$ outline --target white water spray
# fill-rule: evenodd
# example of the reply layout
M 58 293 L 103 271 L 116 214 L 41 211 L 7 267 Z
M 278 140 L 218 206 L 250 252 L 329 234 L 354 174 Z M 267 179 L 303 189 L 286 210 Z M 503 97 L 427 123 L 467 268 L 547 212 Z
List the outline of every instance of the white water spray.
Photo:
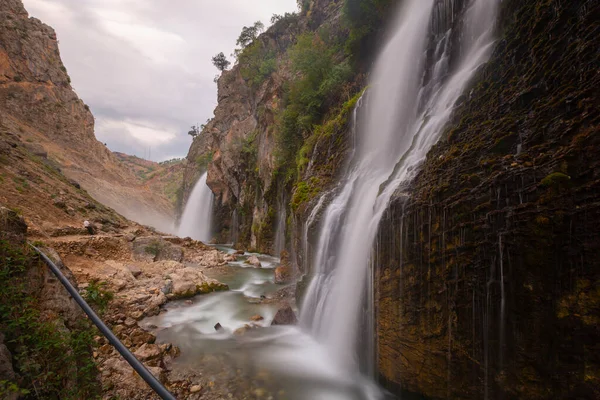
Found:
M 400 12 L 393 35 L 381 53 L 374 69 L 366 106 L 365 123 L 358 126 L 355 160 L 343 183 L 343 187 L 325 211 L 314 263 L 316 272 L 308 290 L 302 310 L 302 322 L 311 328 L 318 341 L 324 344 L 330 359 L 340 367 L 351 371 L 357 369 L 356 348 L 360 327 L 362 305 L 365 297 L 366 282 L 369 278 L 368 266 L 379 223 L 391 197 L 401 184 L 411 180 L 431 147 L 438 139 L 451 114 L 455 104 L 479 66 L 486 62 L 491 51 L 493 40 L 492 35 L 498 0 L 472 0 L 464 16 L 462 30 L 465 34 L 460 43 L 459 59 L 451 63 L 453 29 L 460 29 L 454 25 L 454 1 L 436 2 L 432 0 L 407 0 Z M 438 26 L 448 26 L 448 31 L 435 35 L 431 33 L 435 12 L 439 12 L 441 7 L 452 20 L 444 24 L 437 20 Z M 427 52 L 427 48 L 435 50 L 433 55 Z
M 211 240 L 212 231 L 211 230 L 214 195 L 207 185 L 207 173 L 204 173 L 195 185 L 191 194 L 186 204 L 178 231 L 178 236 L 183 237 L 190 237 L 193 239 L 207 242 Z

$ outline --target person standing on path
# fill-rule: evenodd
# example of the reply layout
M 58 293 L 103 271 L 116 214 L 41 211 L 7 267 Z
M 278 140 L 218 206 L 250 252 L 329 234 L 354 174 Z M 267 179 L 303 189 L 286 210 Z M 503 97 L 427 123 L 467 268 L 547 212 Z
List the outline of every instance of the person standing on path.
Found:
M 93 225 L 87 220 L 84 221 L 84 226 L 87 230 L 90 235 L 94 235 L 95 233 L 95 231 Z

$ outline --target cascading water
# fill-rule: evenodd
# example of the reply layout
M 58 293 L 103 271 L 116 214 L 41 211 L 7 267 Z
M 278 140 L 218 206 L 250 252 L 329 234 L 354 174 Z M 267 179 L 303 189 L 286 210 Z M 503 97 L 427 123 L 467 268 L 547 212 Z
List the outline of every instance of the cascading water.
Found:
M 279 257 L 281 252 L 285 247 L 286 223 L 287 216 L 285 202 L 283 196 L 280 196 L 278 208 L 277 219 L 277 225 L 275 233 L 274 248 L 275 256 Z
M 183 237 L 190 237 L 193 239 L 206 242 L 211 240 L 211 229 L 214 195 L 207 185 L 207 173 L 204 173 L 195 185 L 187 202 L 183 213 L 178 231 L 178 236 Z
M 315 273 L 308 290 L 302 310 L 302 322 L 311 329 L 317 340 L 324 345 L 330 359 L 341 368 L 355 371 L 358 365 L 355 354 L 367 281 L 372 276 L 368 267 L 379 222 L 392 196 L 401 185 L 411 180 L 431 147 L 438 139 L 451 114 L 455 104 L 479 66 L 486 62 L 490 54 L 493 41 L 493 29 L 499 0 L 446 1 L 426 0 L 407 0 L 400 11 L 392 37 L 381 53 L 373 71 L 364 117 L 357 127 L 355 158 L 342 184 L 342 188 L 327 208 L 323 216 L 317 251 L 314 259 Z

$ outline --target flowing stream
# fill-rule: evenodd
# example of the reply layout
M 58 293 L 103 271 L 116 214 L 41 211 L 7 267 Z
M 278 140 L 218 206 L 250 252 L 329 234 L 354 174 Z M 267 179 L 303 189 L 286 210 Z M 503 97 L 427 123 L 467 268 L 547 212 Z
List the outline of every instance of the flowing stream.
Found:
M 207 242 L 211 240 L 211 229 L 214 195 L 207 185 L 207 173 L 204 173 L 196 184 L 186 204 L 178 231 L 178 236 L 183 237 L 189 237 L 196 240 Z

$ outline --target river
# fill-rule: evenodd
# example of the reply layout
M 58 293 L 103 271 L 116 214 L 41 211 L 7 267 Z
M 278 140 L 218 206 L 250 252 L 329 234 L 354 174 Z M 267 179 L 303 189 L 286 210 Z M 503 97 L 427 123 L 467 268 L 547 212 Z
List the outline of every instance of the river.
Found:
M 375 384 L 359 375 L 351 374 L 328 361 L 327 351 L 308 332 L 297 326 L 270 326 L 277 311 L 285 301 L 291 300 L 284 295 L 287 286 L 275 284 L 274 270 L 279 264 L 279 259 L 268 255 L 248 253 L 225 266 L 205 270 L 205 274 L 229 285 L 230 290 L 197 296 L 190 300 L 179 300 L 168 303 L 160 315 L 143 320 L 141 325 L 156 334 L 158 343 L 171 343 L 181 349 L 181 356 L 174 361 L 173 374 L 182 378 L 200 374 L 216 398 L 248 399 L 333 400 L 364 400 L 384 397 Z M 250 255 L 257 255 L 263 268 L 255 268 L 244 262 Z M 231 255 L 235 250 L 226 246 L 216 247 Z M 220 324 L 223 329 L 216 331 L 215 324 Z

